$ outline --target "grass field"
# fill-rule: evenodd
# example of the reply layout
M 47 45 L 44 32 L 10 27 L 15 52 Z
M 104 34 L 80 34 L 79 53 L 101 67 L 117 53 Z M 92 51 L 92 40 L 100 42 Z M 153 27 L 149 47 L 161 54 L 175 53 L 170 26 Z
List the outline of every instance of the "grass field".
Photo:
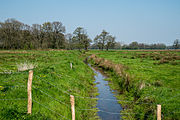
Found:
M 80 109 L 87 109 L 91 108 L 96 105 L 96 100 L 92 99 L 85 99 L 77 96 L 91 97 L 96 96 L 96 89 L 94 88 L 93 77 L 93 72 L 86 64 L 82 63 L 85 58 L 80 52 L 76 51 L 37 51 L 33 50 L 27 51 L 0 51 L 0 114 L 0 119 L 7 120 L 23 120 L 21 119 L 38 120 L 71 119 L 70 99 L 69 94 L 75 95 L 76 120 L 82 120 L 93 119 L 97 118 L 96 111 L 85 111 Z M 33 100 L 32 115 L 27 115 L 27 89 L 28 71 L 28 67 L 34 67 L 34 73 L 32 85 L 32 98 Z M 72 63 L 73 69 L 70 68 L 70 63 Z
M 116 72 L 110 69 L 104 69 L 108 74 L 111 88 L 117 90 L 117 97 L 120 101 L 118 102 L 123 106 L 124 110 L 121 113 L 135 113 L 133 114 L 122 115 L 124 119 L 147 119 L 149 120 L 156 119 L 156 104 L 162 104 L 162 118 L 166 120 L 178 120 L 180 117 L 180 74 L 180 52 L 176 51 L 89 51 L 86 55 L 81 53 L 78 51 L 37 51 L 33 50 L 25 51 L 21 50 L 11 51 L 4 51 L 0 51 L 0 119 L 11 120 L 16 120 L 27 119 L 28 120 L 71 119 L 70 99 L 69 95 L 71 94 L 75 96 L 76 120 L 89 120 L 97 119 L 96 111 L 87 111 L 82 109 L 89 109 L 96 106 L 96 100 L 82 97 L 94 97 L 97 95 L 97 91 L 94 85 L 93 71 L 82 61 L 89 55 L 94 54 L 99 58 L 104 58 L 102 62 L 106 59 L 112 63 L 108 65 L 116 64 L 122 66 L 123 74 L 128 76 L 128 86 L 125 84 L 126 80 L 122 77 L 118 76 Z M 32 115 L 27 115 L 27 90 L 28 68 L 33 68 L 34 73 L 32 95 L 33 100 Z M 70 68 L 70 63 L 72 63 L 73 69 Z
M 133 101 L 131 102 L 120 102 L 124 108 L 124 112 L 123 110 L 122 113 L 136 113 L 128 115 L 122 117 L 128 119 L 150 119 L 148 120 L 156 119 L 156 105 L 161 103 L 162 107 L 162 119 L 169 120 L 178 120 L 180 117 L 180 59 L 180 51 L 147 51 L 149 50 L 144 51 L 138 50 L 140 51 L 90 51 L 89 54 L 95 54 L 98 58 L 105 58 L 97 64 L 102 67 L 107 62 L 104 59 L 109 60 L 111 64 L 113 63 L 123 65 L 124 73 L 130 76 L 129 78 L 128 89 L 124 85 L 125 80 L 113 73 L 116 72 L 108 68 L 108 72 L 112 76 L 108 79 L 112 84 L 109 85 L 114 89 L 117 89 L 118 93 L 117 98 L 121 100 Z

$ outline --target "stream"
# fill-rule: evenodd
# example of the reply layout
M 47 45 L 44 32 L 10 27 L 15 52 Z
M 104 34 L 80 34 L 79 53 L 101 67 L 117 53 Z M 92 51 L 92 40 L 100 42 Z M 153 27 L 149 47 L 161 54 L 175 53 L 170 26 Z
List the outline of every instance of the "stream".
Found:
M 96 69 L 90 66 L 92 65 L 88 64 L 94 72 L 97 75 L 93 76 L 95 77 L 96 88 L 97 86 L 99 95 L 96 97 L 99 98 L 97 102 L 98 102 L 96 107 L 99 109 L 98 113 L 98 117 L 99 115 L 100 119 L 105 120 L 120 120 L 121 118 L 120 112 L 122 109 L 121 105 L 118 103 L 116 97 L 113 95 L 115 95 L 111 89 L 110 88 L 108 84 L 108 81 L 105 81 L 106 77 L 107 78 L 103 73 Z

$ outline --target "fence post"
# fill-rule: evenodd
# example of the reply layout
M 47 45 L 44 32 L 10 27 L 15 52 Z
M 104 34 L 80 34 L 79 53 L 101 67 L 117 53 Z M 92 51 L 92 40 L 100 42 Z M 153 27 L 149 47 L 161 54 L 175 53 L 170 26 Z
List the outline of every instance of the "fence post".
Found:
M 74 96 L 72 95 L 70 95 L 71 108 L 72 114 L 72 120 L 75 120 L 75 105 Z
M 32 83 L 33 75 L 33 71 L 31 70 L 29 71 L 28 84 L 27 90 L 28 94 L 28 104 L 27 106 L 28 112 L 26 113 L 31 114 L 32 112 Z
M 157 105 L 157 120 L 161 120 L 161 105 Z
M 72 70 L 72 63 L 70 63 L 70 67 Z

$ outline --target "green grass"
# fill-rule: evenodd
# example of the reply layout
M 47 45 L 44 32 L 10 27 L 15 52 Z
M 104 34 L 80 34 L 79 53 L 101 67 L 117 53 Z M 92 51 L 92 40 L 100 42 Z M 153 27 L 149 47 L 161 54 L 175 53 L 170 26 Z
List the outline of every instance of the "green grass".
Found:
M 77 51 L 38 51 L 32 50 L 26 51 L 0 51 L 0 119 L 11 120 L 23 120 L 21 119 L 31 120 L 64 119 L 61 115 L 65 116 L 66 118 L 71 119 L 70 99 L 69 94 L 75 95 L 76 115 L 76 119 L 81 120 L 92 120 L 97 118 L 96 111 L 85 111 L 80 109 L 87 109 L 95 107 L 96 103 L 95 99 L 84 99 L 77 96 L 91 97 L 97 95 L 97 91 L 94 85 L 93 71 L 85 64 L 83 62 L 86 56 Z M 172 59 L 174 60 L 168 59 L 176 56 L 180 56 L 180 52 L 170 51 L 107 51 L 91 51 L 87 54 L 95 54 L 99 57 L 107 59 L 117 64 L 122 64 L 126 66 L 125 72 L 131 76 L 131 84 L 132 86 L 129 91 L 124 91 L 122 85 L 123 80 L 112 71 L 107 72 L 111 75 L 108 79 L 112 88 L 117 90 L 117 99 L 132 101 L 134 102 L 126 102 L 120 101 L 124 109 L 123 113 L 136 113 L 122 116 L 125 119 L 156 119 L 156 104 L 162 104 L 162 118 L 168 120 L 174 119 L 175 120 L 180 118 L 180 77 L 180 60 Z M 31 63 L 38 66 L 34 69 L 32 96 L 33 100 L 32 115 L 27 115 L 27 89 L 28 71 L 18 72 L 17 68 L 17 64 L 23 63 L 25 62 Z M 73 63 L 73 69 L 70 69 L 70 63 Z M 146 85 L 141 90 L 140 87 L 142 84 Z M 26 98 L 22 100 L 14 100 L 18 98 Z M 3 72 L 13 72 L 10 74 Z M 1 100 L 3 99 L 11 99 L 9 100 Z M 55 113 L 51 111 L 50 110 L 56 111 Z M 164 57 L 169 56 L 169 58 Z
M 37 51 L 33 50 L 27 51 L 0 51 L 0 114 L 0 119 L 11 120 L 20 120 L 24 119 L 35 120 L 43 120 L 66 119 L 61 116 L 64 116 L 69 119 L 71 119 L 70 99 L 69 94 L 75 95 L 75 99 L 76 119 L 78 120 L 97 119 L 96 111 L 85 111 L 79 109 L 90 109 L 96 105 L 96 100 L 92 99 L 85 99 L 76 96 L 84 96 L 88 97 L 92 96 L 96 96 L 96 88 L 94 88 L 93 76 L 93 72 L 87 65 L 83 63 L 84 57 L 80 52 L 76 51 Z M 34 73 L 32 85 L 33 86 L 32 91 L 33 106 L 32 107 L 32 115 L 27 115 L 27 89 L 28 71 L 18 72 L 17 68 L 17 64 L 23 63 L 26 62 L 38 65 L 33 69 Z M 14 100 L 18 98 L 25 98 L 25 100 Z M 11 71 L 11 74 L 3 73 L 6 71 Z M 70 68 L 70 63 L 74 64 L 71 70 Z M 3 99 L 12 99 L 10 100 L 1 100 Z M 56 112 L 49 111 L 51 110 Z
M 180 61 L 180 52 L 174 51 L 90 51 L 89 54 L 96 54 L 98 57 L 107 59 L 117 64 L 122 64 L 126 66 L 125 72 L 131 76 L 131 85 L 133 86 L 129 91 L 125 91 L 122 95 L 122 78 L 114 74 L 114 72 L 107 72 L 111 74 L 111 76 L 108 80 L 113 82 L 109 85 L 114 89 L 118 89 L 117 90 L 120 94 L 117 95 L 118 100 L 119 99 L 135 101 L 131 103 L 125 102 L 120 102 L 125 109 L 122 113 L 137 113 L 134 114 L 123 116 L 124 119 L 156 119 L 156 105 L 161 103 L 162 107 L 162 118 L 168 120 L 175 120 L 180 118 Z M 140 87 L 143 83 L 146 86 L 140 89 Z M 179 59 L 172 59 L 175 55 Z

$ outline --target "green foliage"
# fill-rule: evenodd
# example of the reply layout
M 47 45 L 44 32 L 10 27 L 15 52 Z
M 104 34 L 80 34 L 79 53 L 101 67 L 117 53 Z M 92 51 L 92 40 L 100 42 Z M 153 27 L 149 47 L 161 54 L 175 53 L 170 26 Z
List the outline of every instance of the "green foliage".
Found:
M 86 51 L 90 45 L 91 40 L 88 36 L 84 28 L 80 27 L 77 27 L 73 33 L 74 36 L 73 36 L 72 40 L 74 44 L 74 47 L 80 50 L 81 50 L 83 47 Z
M 109 48 L 113 49 L 115 45 L 115 37 L 114 37 L 104 30 L 103 30 L 100 35 L 97 35 L 94 39 L 94 45 L 98 47 L 98 48 L 102 50 L 106 47 L 106 50 L 110 49 Z

